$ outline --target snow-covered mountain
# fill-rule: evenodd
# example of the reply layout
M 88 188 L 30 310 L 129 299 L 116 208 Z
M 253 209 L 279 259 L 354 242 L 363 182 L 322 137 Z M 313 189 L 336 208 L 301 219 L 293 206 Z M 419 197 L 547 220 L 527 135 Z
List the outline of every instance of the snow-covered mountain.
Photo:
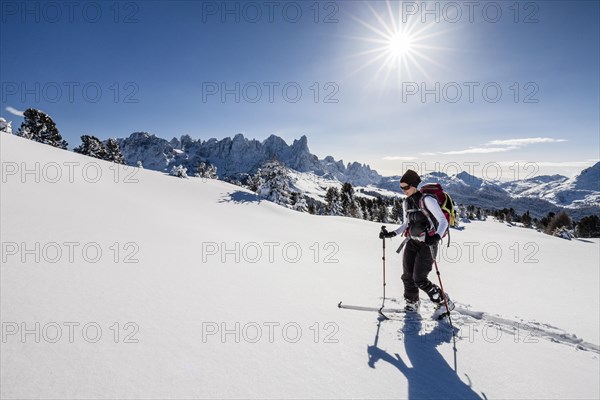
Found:
M 452 196 L 457 203 L 491 209 L 508 208 L 514 208 L 517 213 L 521 214 L 529 211 L 532 216 L 539 218 L 545 216 L 549 212 L 557 213 L 565 208 L 573 219 L 578 219 L 591 214 L 600 215 L 600 189 L 584 189 L 572 190 L 579 181 L 578 177 L 571 179 L 559 175 L 549 176 L 542 176 L 520 181 L 515 181 L 507 183 L 482 179 L 464 172 L 450 176 L 441 172 L 433 172 L 422 176 L 423 183 L 439 182 Z M 399 176 L 384 177 L 378 186 L 401 194 L 399 187 Z M 583 171 L 580 176 L 584 175 L 583 186 L 593 188 L 593 173 Z M 570 203 L 557 201 L 566 197 L 574 200 Z M 589 169 L 598 171 L 599 163 Z M 576 200 L 585 195 L 585 201 Z
M 395 316 L 393 320 L 378 323 L 375 313 L 338 309 L 338 302 L 375 307 L 381 305 L 382 279 L 380 224 L 357 219 L 299 213 L 262 200 L 245 189 L 218 180 L 178 179 L 165 174 L 94 160 L 93 180 L 81 173 L 91 158 L 10 135 L 0 135 L 1 159 L 6 167 L 0 192 L 2 252 L 0 289 L 2 329 L 0 397 L 9 399 L 110 398 L 128 399 L 265 398 L 532 399 L 599 398 L 599 239 L 569 241 L 514 226 L 479 220 L 452 232 L 452 247 L 440 249 L 439 265 L 444 286 L 458 305 L 453 313 L 456 341 L 448 324 L 431 321 L 431 301 L 423 299 L 421 320 Z M 400 238 L 387 240 L 387 307 L 402 306 L 401 257 L 394 252 Z M 41 180 L 34 177 L 34 164 L 49 172 Z M 571 285 L 565 284 L 565 264 L 568 268 Z M 60 179 L 52 172 L 63 167 Z
M 272 135 L 262 142 L 254 139 L 247 139 L 241 134 L 219 140 L 212 138 L 206 141 L 196 140 L 187 135 L 168 141 L 146 132 L 137 132 L 124 139 L 118 139 L 127 165 L 135 165 L 140 160 L 145 168 L 167 172 L 172 166 L 180 164 L 194 172 L 201 161 L 209 162 L 217 167 L 219 177 L 233 177 L 254 172 L 264 162 L 274 158 L 284 163 L 287 167 L 299 172 L 311 172 L 324 178 L 332 178 L 355 185 L 366 185 L 379 182 L 381 176 L 367 165 L 355 162 L 344 165 L 343 161 L 336 161 L 331 155 L 321 160 L 309 151 L 306 135 L 296 140 L 290 146 L 278 136 Z
M 146 132 L 137 132 L 124 139 L 118 140 L 128 165 L 135 165 L 140 160 L 145 168 L 167 172 L 174 165 L 180 164 L 194 172 L 202 161 L 216 165 L 219 177 L 238 177 L 255 171 L 264 162 L 274 158 L 280 160 L 294 173 L 300 173 L 295 177 L 296 187 L 309 186 L 320 189 L 307 192 L 311 197 L 324 197 L 326 185 L 302 184 L 299 180 L 306 178 L 312 181 L 316 179 L 334 186 L 346 182 L 375 194 L 379 191 L 383 195 L 402 194 L 399 187 L 399 176 L 384 177 L 367 165 L 356 162 L 346 163 L 331 156 L 320 159 L 309 151 L 306 135 L 289 145 L 278 136 L 272 135 L 262 142 L 246 138 L 241 134 L 220 140 L 213 138 L 206 141 L 196 140 L 187 135 L 168 141 Z M 540 218 L 551 212 L 556 213 L 566 208 L 572 218 L 578 219 L 591 214 L 600 215 L 600 162 L 592 167 L 585 170 L 577 177 L 570 179 L 560 175 L 542 176 L 509 182 L 493 181 L 479 178 L 464 172 L 450 176 L 440 172 L 433 172 L 423 176 L 423 182 L 440 182 L 458 203 L 492 209 L 505 207 L 514 208 L 519 215 L 528 211 L 532 216 Z
M 594 165 L 584 170 L 577 176 L 570 179 L 561 175 L 547 176 L 541 176 L 519 181 L 508 183 L 501 186 L 514 196 L 544 199 L 558 206 L 569 208 L 578 208 L 592 206 L 600 204 L 600 161 Z

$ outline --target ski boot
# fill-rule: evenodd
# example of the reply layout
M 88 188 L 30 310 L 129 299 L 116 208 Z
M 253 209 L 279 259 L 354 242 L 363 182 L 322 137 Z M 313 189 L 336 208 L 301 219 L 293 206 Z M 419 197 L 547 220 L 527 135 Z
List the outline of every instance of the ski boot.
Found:
M 408 313 L 418 313 L 419 311 L 420 304 L 420 300 L 412 301 L 408 299 L 405 299 L 406 305 L 405 303 L 404 311 Z
M 446 292 L 445 294 L 446 301 L 440 296 L 439 300 L 434 301 L 435 309 L 434 314 L 438 319 L 442 319 L 444 317 L 449 315 L 451 311 L 455 309 L 455 305 L 450 298 Z M 448 307 L 446 309 L 446 302 Z

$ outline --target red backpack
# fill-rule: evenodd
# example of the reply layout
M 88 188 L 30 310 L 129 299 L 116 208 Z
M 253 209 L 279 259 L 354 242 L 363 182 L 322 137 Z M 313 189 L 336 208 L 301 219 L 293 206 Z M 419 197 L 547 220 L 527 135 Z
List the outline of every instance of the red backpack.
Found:
M 431 184 L 426 184 L 421 187 L 420 191 L 423 195 L 419 202 L 419 207 L 429 221 L 430 225 L 431 226 L 436 229 L 437 225 L 434 218 L 432 218 L 424 203 L 424 200 L 426 196 L 434 197 L 437 201 L 448 223 L 448 227 L 441 237 L 445 237 L 447 233 L 449 236 L 449 227 L 454 226 L 456 222 L 456 219 L 454 203 L 449 194 L 445 192 L 439 183 L 429 183 Z

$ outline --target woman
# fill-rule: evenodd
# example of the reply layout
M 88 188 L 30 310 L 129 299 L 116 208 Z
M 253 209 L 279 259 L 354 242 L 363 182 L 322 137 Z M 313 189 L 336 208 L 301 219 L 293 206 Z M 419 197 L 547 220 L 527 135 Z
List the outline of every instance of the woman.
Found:
M 402 278 L 404 285 L 404 296 L 406 303 L 405 310 L 418 312 L 420 304 L 419 295 L 419 289 L 423 290 L 435 304 L 438 311 L 442 313 L 447 312 L 441 289 L 427 278 L 432 269 L 433 259 L 437 253 L 437 248 L 442 236 L 448 227 L 448 223 L 436 199 L 432 196 L 421 193 L 417 188 L 422 179 L 415 171 L 408 169 L 400 181 L 401 188 L 407 196 L 403 203 L 404 217 L 404 222 L 397 230 L 389 232 L 384 230 L 380 233 L 379 238 L 388 238 L 404 234 L 406 239 L 403 261 L 403 273 Z M 451 311 L 455 307 L 446 292 L 446 300 Z M 421 204 L 427 209 L 427 215 L 422 211 Z

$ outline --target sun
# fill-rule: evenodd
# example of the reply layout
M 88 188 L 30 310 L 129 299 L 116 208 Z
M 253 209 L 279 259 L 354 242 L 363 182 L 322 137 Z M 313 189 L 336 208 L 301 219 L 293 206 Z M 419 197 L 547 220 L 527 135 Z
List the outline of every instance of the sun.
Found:
M 364 2 L 365 6 L 370 10 L 372 18 L 368 19 L 362 17 L 350 16 L 363 27 L 361 36 L 351 36 L 352 39 L 367 43 L 360 52 L 352 54 L 351 58 L 358 58 L 362 60 L 359 67 L 352 74 L 373 66 L 377 67 L 372 76 L 372 80 L 377 80 L 387 87 L 389 78 L 395 76 L 398 83 L 414 79 L 414 75 L 418 74 L 429 81 L 433 79 L 426 70 L 433 65 L 443 68 L 445 67 L 435 59 L 440 57 L 441 51 L 454 50 L 437 45 L 437 37 L 445 33 L 433 19 L 423 22 L 419 16 L 413 15 L 403 15 L 401 5 L 387 1 L 379 3 Z M 378 10 L 374 9 L 374 3 Z
M 408 35 L 402 32 L 398 32 L 389 38 L 388 51 L 395 61 L 399 58 L 407 56 L 413 49 L 413 42 L 412 38 Z

